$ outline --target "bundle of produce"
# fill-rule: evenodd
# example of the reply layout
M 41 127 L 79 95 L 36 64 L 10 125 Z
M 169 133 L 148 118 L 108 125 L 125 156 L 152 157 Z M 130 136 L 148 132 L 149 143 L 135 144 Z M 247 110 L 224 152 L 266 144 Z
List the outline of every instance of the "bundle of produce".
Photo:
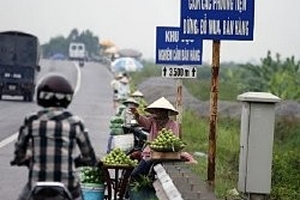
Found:
M 185 147 L 185 143 L 178 137 L 175 135 L 174 134 L 171 129 L 169 129 L 163 128 L 160 132 L 159 130 L 158 136 L 151 142 L 149 142 L 149 145 L 152 150 L 159 152 L 177 152 L 181 150 Z
M 138 101 L 139 105 L 137 109 L 139 113 L 143 115 L 147 114 L 148 113 L 144 110 L 146 109 L 148 105 L 144 99 L 139 99 Z
M 110 123 L 113 124 L 120 124 L 124 123 L 124 121 L 123 117 L 115 115 L 116 116 L 112 116 L 110 120 Z
M 139 163 L 138 162 L 137 160 L 133 160 L 128 156 L 119 148 L 114 148 L 110 153 L 103 157 L 102 161 L 105 165 L 120 166 L 135 166 Z
M 111 135 L 117 135 L 124 134 L 123 128 L 122 127 L 124 123 L 124 119 L 120 116 L 113 116 L 110 120 L 110 124 L 109 126 L 111 131 Z
M 82 167 L 80 170 L 80 182 L 83 184 L 103 184 L 104 182 L 104 178 L 101 169 L 100 169 L 97 167 Z

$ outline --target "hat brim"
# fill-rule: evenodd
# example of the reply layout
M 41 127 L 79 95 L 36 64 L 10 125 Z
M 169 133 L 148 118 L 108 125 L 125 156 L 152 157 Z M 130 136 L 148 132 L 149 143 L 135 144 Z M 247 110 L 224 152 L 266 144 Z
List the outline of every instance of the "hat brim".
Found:
M 133 98 L 129 98 L 127 99 L 122 103 L 126 105 L 129 104 L 133 104 L 137 106 L 139 106 L 139 103 Z
M 129 83 L 129 79 L 125 77 L 123 77 L 119 80 L 121 83 L 125 83 L 125 84 Z
M 169 115 L 177 115 L 179 113 L 173 106 L 165 97 L 163 97 L 159 98 L 159 99 L 155 101 L 146 108 L 147 113 L 148 112 L 151 112 L 151 109 L 162 109 L 167 110 L 169 111 Z
M 140 105 L 138 103 L 132 102 L 126 102 L 126 101 L 122 103 L 125 105 L 132 104 L 138 107 Z
M 168 111 L 168 115 L 171 116 L 177 115 L 180 113 L 176 110 L 164 108 L 160 107 L 162 108 L 158 107 L 155 107 L 157 108 L 145 108 L 145 111 L 150 113 L 152 114 L 156 113 L 156 110 L 166 110 Z
M 144 96 L 141 92 L 137 90 L 138 91 L 136 91 L 130 95 L 133 97 L 143 97 Z

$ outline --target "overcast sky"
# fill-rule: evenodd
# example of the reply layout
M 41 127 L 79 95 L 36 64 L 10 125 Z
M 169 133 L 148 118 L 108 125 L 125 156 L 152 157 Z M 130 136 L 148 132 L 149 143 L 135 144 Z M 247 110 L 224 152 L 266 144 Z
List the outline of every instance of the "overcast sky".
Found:
M 155 58 L 155 44 L 156 40 L 155 32 L 156 26 L 179 26 L 180 20 L 180 0 L 0 0 L 0 31 L 13 30 L 19 30 L 29 32 L 37 35 L 42 43 L 48 42 L 51 37 L 55 37 L 61 35 L 66 37 L 72 29 L 76 28 L 80 31 L 89 30 L 99 37 L 100 40 L 109 39 L 113 41 L 121 48 L 134 48 L 140 50 L 143 54 L 144 58 Z M 274 54 L 279 52 L 283 58 L 288 57 L 295 56 L 298 61 L 300 58 L 300 0 L 255 0 L 255 18 L 254 41 L 221 41 L 221 62 L 227 61 L 244 62 L 254 60 L 259 61 L 259 59 L 266 56 L 268 49 Z M 205 41 L 203 47 L 203 62 L 211 62 L 211 51 L 212 41 Z

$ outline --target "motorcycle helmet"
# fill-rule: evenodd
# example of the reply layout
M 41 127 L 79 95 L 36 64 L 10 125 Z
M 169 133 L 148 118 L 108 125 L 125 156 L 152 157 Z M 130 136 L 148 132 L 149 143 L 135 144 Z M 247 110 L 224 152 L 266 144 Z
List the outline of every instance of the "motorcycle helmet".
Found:
M 60 107 L 67 108 L 69 105 L 71 103 L 74 91 L 70 83 L 69 82 L 64 76 L 56 74 L 52 74 L 47 76 L 41 80 L 37 87 L 37 104 L 43 107 Z

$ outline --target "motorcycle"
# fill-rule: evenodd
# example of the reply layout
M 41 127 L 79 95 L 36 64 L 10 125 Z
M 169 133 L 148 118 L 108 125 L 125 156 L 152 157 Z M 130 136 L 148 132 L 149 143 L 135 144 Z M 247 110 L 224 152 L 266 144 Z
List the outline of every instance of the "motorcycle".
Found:
M 131 148 L 125 152 L 128 157 L 129 155 L 132 160 L 138 160 L 138 162 L 140 162 L 142 158 L 141 154 L 146 143 L 148 138 L 149 134 L 144 128 L 138 125 L 135 121 L 136 120 L 132 120 L 131 123 L 126 124 L 122 126 L 122 128 L 124 132 L 124 134 L 133 134 L 133 147 Z M 121 173 L 120 178 L 120 185 L 119 183 L 120 189 L 119 187 L 120 192 L 125 194 L 125 198 L 129 198 L 128 187 L 129 182 L 128 175 L 124 169 Z
M 33 187 L 29 195 L 29 196 L 28 200 L 73 200 L 71 195 L 68 189 L 62 183 L 58 182 L 37 182 Z
M 28 200 L 74 200 L 70 192 L 65 186 L 64 184 L 59 182 L 44 181 L 42 182 L 36 182 L 32 187 L 29 195 L 27 199 Z M 15 162 L 17 161 L 11 161 L 11 166 L 22 166 L 29 167 L 30 163 L 30 158 L 29 158 L 20 163 Z M 86 163 L 82 160 L 81 155 L 74 159 L 75 165 L 76 168 L 84 166 L 87 166 L 87 163 Z M 97 167 L 101 167 L 102 163 L 100 162 L 99 162 Z
M 133 144 L 134 144 L 132 148 L 128 151 L 125 153 L 131 157 L 131 159 L 137 159 L 139 162 L 141 158 L 141 153 L 147 141 L 149 134 L 149 132 L 139 125 L 133 121 L 129 124 L 125 125 L 122 127 L 124 131 L 125 134 L 130 134 L 131 132 L 134 136 L 134 140 Z

